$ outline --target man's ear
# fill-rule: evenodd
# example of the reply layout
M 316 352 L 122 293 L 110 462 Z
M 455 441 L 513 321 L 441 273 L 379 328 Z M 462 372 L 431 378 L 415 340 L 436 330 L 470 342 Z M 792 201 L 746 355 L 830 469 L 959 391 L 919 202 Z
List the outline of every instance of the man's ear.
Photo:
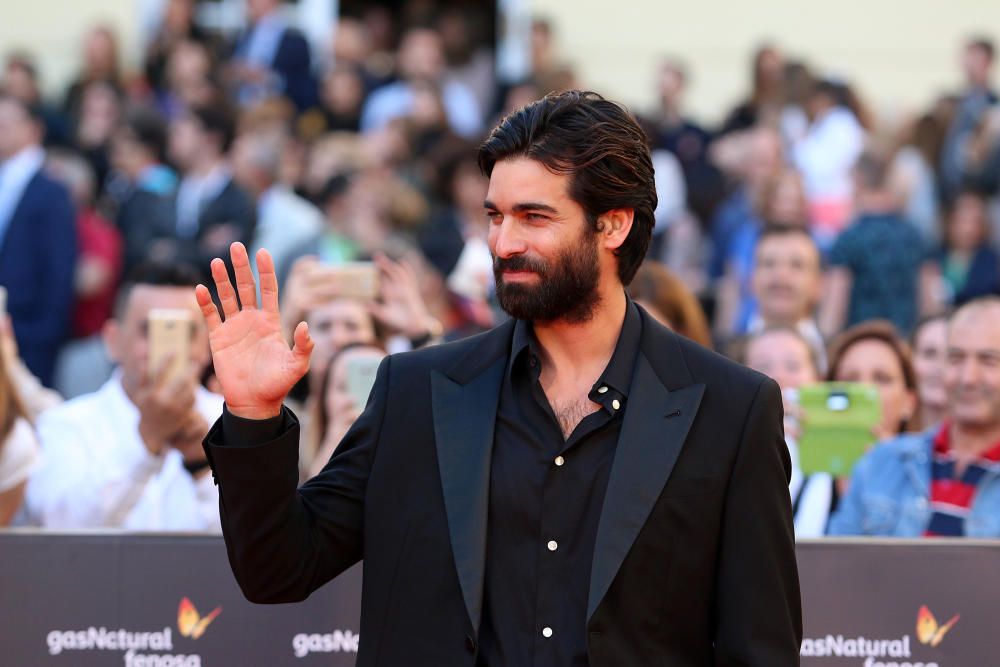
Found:
M 617 250 L 626 240 L 631 230 L 634 220 L 634 209 L 613 209 L 599 216 L 598 223 L 599 234 L 602 238 L 602 247 L 612 250 Z
M 106 321 L 101 330 L 102 340 L 109 359 L 118 364 L 121 362 L 120 355 L 121 335 L 122 337 L 121 327 L 115 319 L 111 318 Z

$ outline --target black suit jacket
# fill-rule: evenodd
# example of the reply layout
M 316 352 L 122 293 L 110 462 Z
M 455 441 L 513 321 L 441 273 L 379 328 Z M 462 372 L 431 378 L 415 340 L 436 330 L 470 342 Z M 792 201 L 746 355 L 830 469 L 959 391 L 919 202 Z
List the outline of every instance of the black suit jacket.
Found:
M 483 595 L 489 479 L 495 416 L 513 328 L 509 322 L 485 334 L 459 342 L 386 358 L 381 367 L 367 407 L 322 473 L 297 489 L 298 426 L 294 425 L 266 444 L 246 448 L 224 440 L 219 422 L 210 430 L 205 446 L 218 482 L 224 534 L 233 571 L 248 600 L 265 603 L 298 601 L 362 558 L 364 573 L 359 666 L 474 666 Z M 782 434 L 780 394 L 774 382 L 669 332 L 643 313 L 643 335 L 599 525 L 590 583 L 587 630 L 589 660 L 594 667 L 668 665 L 785 667 L 799 664 L 800 602 L 787 480 L 791 467 Z

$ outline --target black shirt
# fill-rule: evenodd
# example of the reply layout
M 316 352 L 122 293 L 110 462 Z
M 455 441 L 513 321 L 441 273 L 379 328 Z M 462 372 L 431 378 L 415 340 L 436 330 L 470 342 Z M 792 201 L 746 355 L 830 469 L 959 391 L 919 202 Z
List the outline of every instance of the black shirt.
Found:
M 637 307 L 628 301 L 622 329 L 610 362 L 589 393 L 589 399 L 603 407 L 583 418 L 566 439 L 539 382 L 541 368 L 537 344 L 530 324 L 520 321 L 515 325 L 509 364 L 501 389 L 492 456 L 483 614 L 480 630 L 479 667 L 566 665 L 587 666 L 586 615 L 592 561 L 597 529 L 639 345 L 641 322 Z

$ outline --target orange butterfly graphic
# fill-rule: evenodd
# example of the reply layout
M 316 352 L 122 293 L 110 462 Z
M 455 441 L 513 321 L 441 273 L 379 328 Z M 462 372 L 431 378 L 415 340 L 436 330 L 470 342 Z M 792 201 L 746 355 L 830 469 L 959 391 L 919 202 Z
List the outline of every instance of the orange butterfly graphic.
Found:
M 936 618 L 926 605 L 922 605 L 918 613 L 916 628 L 916 635 L 921 644 L 928 644 L 933 647 L 937 647 L 943 639 L 945 634 L 956 624 L 960 617 L 959 613 L 955 615 L 946 623 L 939 626 Z
M 180 602 L 178 610 L 178 619 L 177 623 L 179 631 L 182 636 L 198 639 L 203 635 L 208 626 L 222 611 L 222 607 L 217 607 L 210 613 L 203 617 L 199 615 L 198 611 L 188 597 L 183 597 Z

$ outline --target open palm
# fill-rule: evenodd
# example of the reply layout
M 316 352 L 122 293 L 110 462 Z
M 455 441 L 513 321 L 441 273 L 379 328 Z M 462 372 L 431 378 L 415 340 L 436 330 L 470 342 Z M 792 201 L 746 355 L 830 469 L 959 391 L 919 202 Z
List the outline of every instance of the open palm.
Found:
M 299 323 L 293 334 L 294 345 L 291 349 L 282 334 L 278 306 L 278 288 L 272 259 L 266 250 L 259 250 L 256 258 L 260 278 L 261 308 L 257 307 L 256 286 L 245 247 L 238 242 L 231 245 L 231 256 L 236 278 L 236 290 L 231 283 L 224 262 L 217 258 L 212 261 L 211 268 L 225 320 L 221 317 L 206 287 L 199 285 L 196 289 L 196 296 L 207 324 L 215 371 L 222 388 L 228 410 L 237 416 L 258 419 L 276 416 L 287 393 L 308 370 L 310 354 L 313 346 L 305 323 Z

